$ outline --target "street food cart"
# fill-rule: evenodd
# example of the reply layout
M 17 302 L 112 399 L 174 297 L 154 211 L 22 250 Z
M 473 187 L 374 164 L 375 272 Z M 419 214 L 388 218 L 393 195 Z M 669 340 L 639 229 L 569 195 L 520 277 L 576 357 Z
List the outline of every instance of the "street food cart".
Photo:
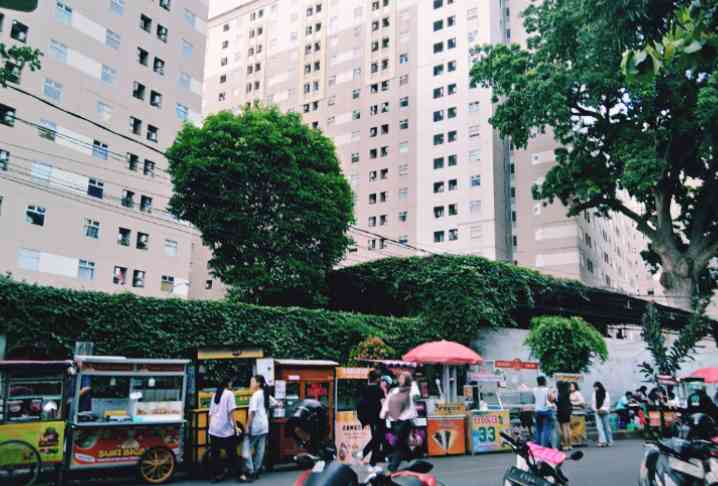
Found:
M 189 393 L 191 400 L 189 413 L 191 426 L 189 432 L 189 450 L 188 458 L 194 466 L 202 465 L 206 462 L 208 446 L 209 408 L 211 398 L 216 389 L 217 380 L 228 375 L 234 377 L 233 391 L 238 408 L 234 412 L 234 419 L 242 424 L 247 423 L 249 400 L 252 394 L 247 386 L 250 380 L 251 376 L 258 373 L 258 363 L 263 361 L 263 351 L 259 349 L 228 346 L 220 347 L 206 347 L 198 348 L 193 351 L 193 362 L 194 366 L 190 368 Z
M 59 474 L 62 465 L 65 428 L 67 385 L 69 381 L 68 371 L 72 369 L 72 361 L 0 361 L 0 484 L 31 484 L 43 469 L 56 469 Z
M 508 450 L 501 437 L 501 432 L 512 433 L 512 426 L 510 412 L 505 408 L 499 395 L 499 386 L 501 381 L 499 376 L 478 372 L 468 372 L 467 377 L 468 384 L 464 386 L 465 393 L 470 410 L 468 414 L 467 435 L 467 442 L 469 446 L 469 451 L 474 454 L 504 450 Z
M 141 478 L 150 484 L 161 484 L 171 479 L 182 456 L 182 449 L 188 360 L 152 359 L 136 359 L 121 357 L 75 356 L 77 371 L 69 418 L 66 466 L 70 471 L 123 467 L 137 467 Z
M 267 359 L 263 364 L 265 377 L 268 383 L 274 385 L 274 396 L 280 405 L 273 410 L 273 416 L 270 423 L 269 450 L 269 466 L 291 462 L 294 456 L 303 451 L 296 443 L 287 425 L 288 419 L 294 412 L 298 404 L 305 399 L 315 399 L 326 405 L 329 412 L 328 425 L 329 436 L 333 437 L 334 431 L 335 409 L 335 384 L 337 363 L 333 361 L 323 360 Z

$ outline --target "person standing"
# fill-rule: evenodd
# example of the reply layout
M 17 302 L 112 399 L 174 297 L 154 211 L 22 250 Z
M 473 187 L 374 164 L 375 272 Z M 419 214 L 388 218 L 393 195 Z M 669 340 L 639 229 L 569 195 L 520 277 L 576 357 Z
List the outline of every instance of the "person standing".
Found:
M 373 468 L 379 462 L 383 461 L 383 446 L 385 442 L 386 428 L 385 421 L 380 419 L 380 415 L 383 402 L 386 397 L 386 393 L 380 385 L 381 373 L 376 370 L 370 370 L 368 378 L 368 384 L 364 390 L 357 407 L 358 413 L 358 418 L 363 427 L 370 427 L 371 438 L 364 448 L 361 457 L 366 464 L 367 455 L 372 454 L 369 463 Z
M 535 416 L 536 423 L 535 430 L 535 442 L 540 445 L 546 447 L 551 447 L 553 432 L 553 403 L 555 399 L 547 386 L 547 382 L 545 376 L 539 376 L 537 379 L 537 386 L 533 391 L 534 396 Z
M 250 481 L 258 477 L 263 465 L 266 445 L 267 436 L 269 432 L 269 421 L 268 414 L 270 406 L 270 396 L 266 389 L 266 382 L 264 376 L 260 375 L 256 375 L 250 379 L 250 389 L 252 393 L 249 404 L 249 412 L 247 430 L 249 437 L 250 453 L 247 459 L 247 475 L 239 478 L 244 481 Z
M 209 414 L 210 467 L 214 482 L 222 481 L 226 476 L 226 470 L 221 464 L 221 451 L 224 450 L 228 458 L 230 472 L 237 469 L 237 458 L 236 449 L 237 445 L 236 436 L 237 432 L 233 412 L 237 408 L 234 394 L 231 390 L 233 381 L 229 378 L 224 378 L 219 384 L 210 402 Z
M 586 404 L 583 396 L 580 391 L 579 385 L 574 382 L 570 382 L 570 399 L 573 410 L 580 409 L 584 408 Z
M 557 383 L 558 394 L 557 401 L 557 419 L 559 424 L 560 440 L 560 450 L 569 450 L 572 448 L 571 427 L 570 425 L 572 409 L 569 384 L 563 381 Z
M 386 418 L 390 423 L 392 433 L 396 438 L 396 446 L 390 456 L 388 469 L 391 473 L 396 471 L 402 460 L 409 460 L 411 457 L 411 451 L 409 443 L 409 438 L 411 433 L 413 416 L 415 410 L 412 406 L 412 379 L 410 373 L 404 371 L 399 377 L 397 386 L 390 391 L 385 401 L 381 414 L 382 418 Z
M 593 397 L 593 409 L 596 415 L 596 425 L 598 432 L 599 440 L 598 447 L 613 446 L 613 439 L 610 421 L 610 396 L 601 382 L 595 382 L 593 386 L 594 390 Z

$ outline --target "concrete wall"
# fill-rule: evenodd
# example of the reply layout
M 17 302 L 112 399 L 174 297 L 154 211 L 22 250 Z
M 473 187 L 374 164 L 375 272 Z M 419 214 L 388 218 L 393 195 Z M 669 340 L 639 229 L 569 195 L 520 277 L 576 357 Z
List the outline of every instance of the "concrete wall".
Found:
M 609 359 L 606 363 L 594 365 L 585 377 L 583 387 L 585 398 L 590 399 L 590 394 L 588 390 L 593 382 L 600 381 L 605 385 L 610 394 L 613 402 L 621 394 L 628 390 L 634 390 L 640 386 L 643 379 L 638 368 L 639 363 L 650 360 L 650 356 L 640 336 L 640 330 L 628 331 L 628 339 L 618 339 L 610 338 L 606 339 L 609 353 Z M 529 349 L 523 344 L 529 331 L 521 329 L 503 329 L 488 335 L 480 340 L 479 347 L 481 356 L 487 360 L 501 359 L 506 360 L 517 358 L 524 360 L 530 360 Z M 700 343 L 695 355 L 695 361 L 688 361 L 683 368 L 684 374 L 688 374 L 698 368 L 710 366 L 718 366 L 718 350 L 715 343 L 711 338 Z M 533 386 L 533 382 L 527 385 Z

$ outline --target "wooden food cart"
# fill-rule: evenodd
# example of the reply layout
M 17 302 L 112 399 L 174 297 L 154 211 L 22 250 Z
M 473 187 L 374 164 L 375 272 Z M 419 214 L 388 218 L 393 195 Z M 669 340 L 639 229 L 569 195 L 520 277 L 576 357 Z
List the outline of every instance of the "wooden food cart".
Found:
M 188 360 L 148 359 L 133 359 L 121 357 L 75 356 L 77 374 L 73 396 L 65 464 L 70 471 L 122 467 L 137 467 L 142 478 L 148 483 L 159 484 L 171 479 L 182 456 L 182 441 L 184 425 L 185 396 Z
M 267 382 L 274 385 L 274 396 L 280 402 L 280 406 L 274 409 L 273 417 L 270 424 L 269 451 L 269 466 L 291 462 L 294 456 L 303 451 L 296 443 L 287 425 L 288 419 L 294 412 L 297 405 L 304 399 L 316 399 L 326 405 L 329 413 L 328 424 L 329 436 L 333 438 L 334 434 L 335 406 L 335 384 L 337 363 L 333 361 L 316 360 L 273 359 L 271 363 L 264 363 L 265 370 L 265 379 L 270 372 L 272 380 Z
M 245 425 L 247 421 L 249 401 L 251 394 L 250 390 L 247 386 L 252 375 L 257 373 L 256 360 L 263 358 L 263 351 L 255 348 L 225 347 L 207 347 L 194 350 L 193 363 L 191 370 L 192 378 L 189 383 L 192 397 L 189 412 L 191 426 L 189 432 L 189 459 L 195 467 L 199 466 L 203 474 L 206 465 L 208 446 L 209 406 L 211 398 L 216 389 L 216 380 L 228 373 L 235 377 L 233 390 L 238 408 L 234 412 L 235 420 Z M 242 448 L 240 443 L 237 448 Z

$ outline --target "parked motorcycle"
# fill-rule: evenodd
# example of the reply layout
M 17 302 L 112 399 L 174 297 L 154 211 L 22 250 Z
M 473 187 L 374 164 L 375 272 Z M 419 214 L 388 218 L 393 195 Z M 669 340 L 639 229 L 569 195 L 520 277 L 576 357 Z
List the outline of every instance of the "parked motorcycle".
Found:
M 407 466 L 391 474 L 378 468 L 364 469 L 368 474 L 360 479 L 358 472 L 353 467 L 336 461 L 336 449 L 327 439 L 328 434 L 325 425 L 327 421 L 327 413 L 326 406 L 315 400 L 303 400 L 296 409 L 289 421 L 289 428 L 295 440 L 306 452 L 295 456 L 295 462 L 304 470 L 295 481 L 294 486 L 438 486 L 439 482 L 430 472 L 434 466 L 426 461 L 417 460 L 410 462 Z
M 510 445 L 516 455 L 516 464 L 506 471 L 503 481 L 504 486 L 541 486 L 568 485 L 569 481 L 560 468 L 567 458 L 576 461 L 583 457 L 582 451 L 575 451 L 569 456 L 555 449 L 545 448 L 524 440 L 514 438 L 503 431 L 501 435 L 505 443 Z
M 646 450 L 641 465 L 639 479 L 639 486 L 718 486 L 718 444 L 715 438 L 716 428 L 714 421 L 705 414 L 693 414 L 676 429 L 677 436 L 669 439 L 659 439 L 646 442 Z

